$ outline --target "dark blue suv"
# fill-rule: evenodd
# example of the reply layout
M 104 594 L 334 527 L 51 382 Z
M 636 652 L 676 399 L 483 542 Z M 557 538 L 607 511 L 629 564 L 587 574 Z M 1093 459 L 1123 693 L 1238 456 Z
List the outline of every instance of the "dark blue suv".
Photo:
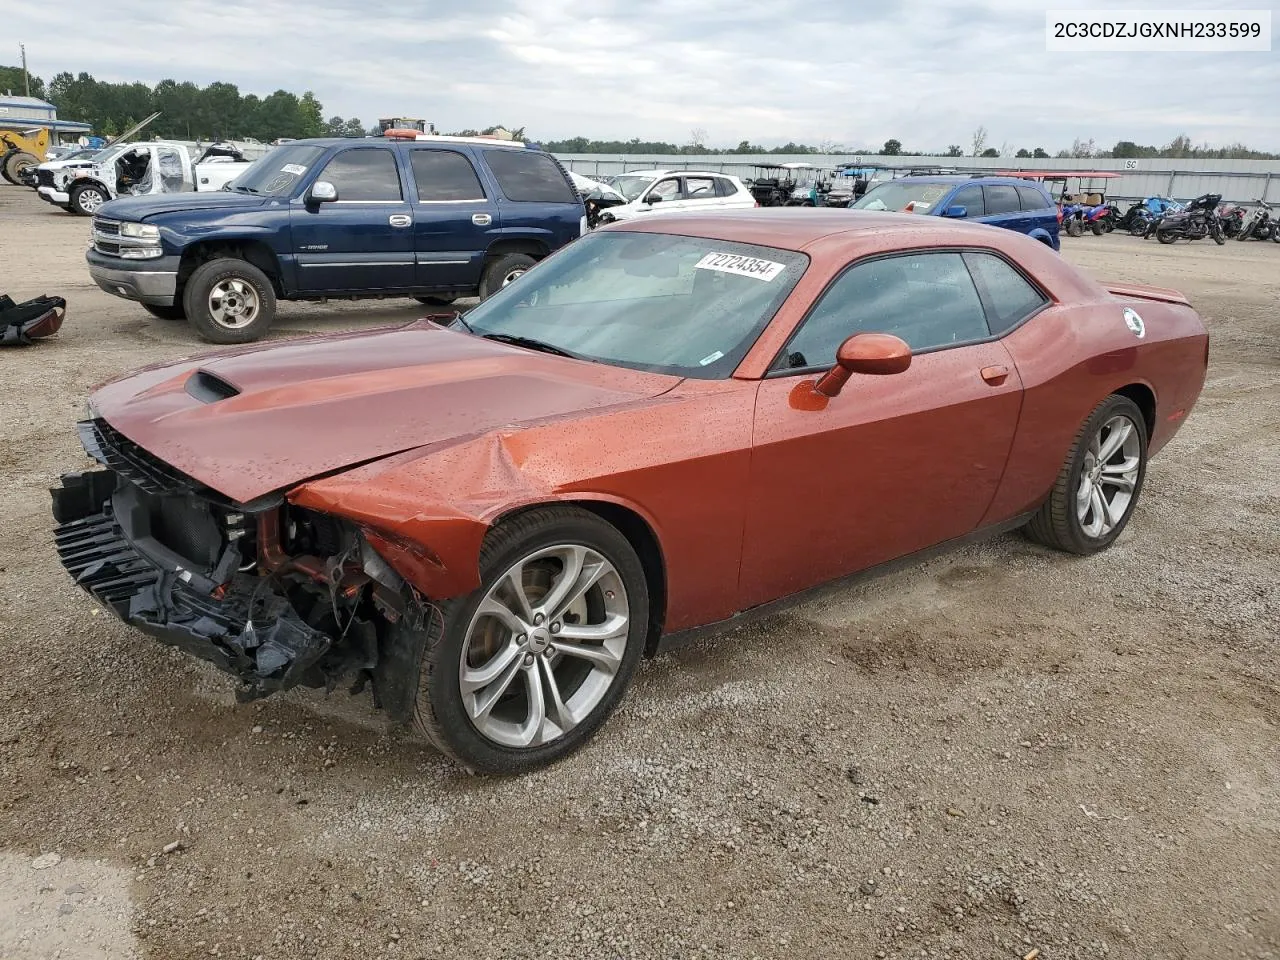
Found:
M 100 206 L 94 219 L 93 246 L 86 255 L 91 276 L 105 292 L 141 302 L 151 314 L 167 319 L 187 319 L 204 339 L 217 343 L 243 343 L 261 338 L 274 320 L 277 300 L 410 296 L 430 304 L 447 304 L 462 296 L 487 296 L 587 230 L 584 203 L 556 159 L 536 148 L 491 139 L 434 137 L 414 139 L 382 138 L 301 140 L 279 146 L 218 192 L 122 198 Z
M 848 206 L 855 209 L 899 211 L 964 219 L 1022 232 L 1057 250 L 1060 244 L 1057 206 L 1043 186 L 1033 181 L 1012 177 L 947 175 L 943 176 L 909 176 L 881 183 L 869 189 L 865 195 Z

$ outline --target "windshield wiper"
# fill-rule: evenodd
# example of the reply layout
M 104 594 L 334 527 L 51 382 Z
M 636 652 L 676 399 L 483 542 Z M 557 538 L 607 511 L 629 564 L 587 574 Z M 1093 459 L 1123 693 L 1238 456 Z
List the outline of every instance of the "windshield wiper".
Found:
M 532 338 L 507 334 L 489 333 L 480 335 L 485 339 L 518 346 L 558 356 L 580 360 L 590 359 L 548 343 Z
M 470 334 L 477 335 L 477 333 L 473 327 L 467 322 L 462 311 L 456 311 L 451 322 L 458 323 Z
M 260 192 L 256 189 L 245 185 L 237 185 L 231 188 L 238 192 L 241 191 L 253 194 L 257 194 Z

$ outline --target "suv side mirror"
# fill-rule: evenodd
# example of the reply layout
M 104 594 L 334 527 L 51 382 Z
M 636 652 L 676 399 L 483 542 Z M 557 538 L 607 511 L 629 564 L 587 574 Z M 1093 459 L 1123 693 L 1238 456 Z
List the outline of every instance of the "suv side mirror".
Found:
M 308 198 L 312 203 L 334 202 L 338 200 L 338 193 L 336 188 L 332 183 L 325 181 L 316 181 L 312 186 L 308 194 Z
M 944 209 L 943 216 L 949 218 L 965 218 L 967 215 L 967 207 L 964 205 L 954 205 Z
M 661 195 L 652 193 L 645 197 L 644 202 L 650 205 L 661 201 L 664 199 Z
M 910 367 L 912 354 L 909 345 L 899 337 L 883 333 L 859 333 L 848 338 L 838 348 L 835 365 L 814 384 L 814 392 L 827 397 L 836 397 L 853 374 L 872 375 L 887 375 L 901 373 Z

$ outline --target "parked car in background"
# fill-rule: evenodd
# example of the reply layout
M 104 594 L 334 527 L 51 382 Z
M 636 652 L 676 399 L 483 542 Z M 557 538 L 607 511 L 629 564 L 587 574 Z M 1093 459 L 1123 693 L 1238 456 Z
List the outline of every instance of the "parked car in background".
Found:
M 1057 206 L 1046 189 L 1036 182 L 1014 177 L 953 176 L 909 176 L 883 182 L 869 188 L 864 196 L 850 204 L 850 208 L 874 211 L 896 211 L 966 220 L 996 226 L 1026 234 L 1057 250 L 1060 246 Z
M 102 206 L 94 222 L 94 245 L 86 254 L 90 275 L 105 292 L 138 301 L 157 318 L 187 319 L 203 339 L 217 343 L 243 343 L 261 338 L 274 320 L 277 300 L 406 296 L 441 305 L 463 296 L 490 296 L 550 253 L 586 232 L 585 207 L 562 167 L 550 155 L 515 142 L 422 135 L 415 138 L 303 139 L 277 147 L 221 192 L 121 199 Z
M 695 171 L 639 170 L 612 177 L 608 183 L 627 198 L 628 203 L 602 211 L 600 217 L 602 223 L 627 220 L 654 212 L 704 211 L 715 208 L 730 209 L 754 208 L 758 205 L 751 192 L 738 177 L 725 174 Z
M 217 145 L 208 146 L 196 157 L 185 144 L 158 142 L 121 143 L 90 157 L 59 163 L 44 164 L 37 168 L 37 192 L 45 201 L 79 215 L 91 216 L 105 203 L 122 196 L 216 191 L 252 166 L 237 151 Z
M 469 312 L 447 321 L 274 344 L 152 367 L 99 388 L 78 428 L 84 448 L 104 469 L 66 474 L 53 492 L 56 549 L 75 583 L 136 629 L 212 662 L 238 679 L 244 700 L 295 686 L 373 688 L 374 702 L 473 770 L 511 774 L 551 762 L 585 743 L 619 703 L 642 657 L 686 632 L 772 609 L 767 605 L 942 545 L 1023 527 L 1035 541 L 1082 556 L 1111 547 L 1133 517 L 1151 457 L 1175 436 L 1205 383 L 1209 339 L 1199 316 L 1177 292 L 1134 284 L 1101 285 L 1025 235 L 939 219 L 786 208 L 654 218 L 594 230 Z

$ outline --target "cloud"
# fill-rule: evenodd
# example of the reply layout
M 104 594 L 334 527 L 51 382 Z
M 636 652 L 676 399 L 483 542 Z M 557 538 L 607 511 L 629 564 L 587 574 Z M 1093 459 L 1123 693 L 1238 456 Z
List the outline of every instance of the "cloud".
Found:
M 912 149 L 968 145 L 972 129 L 984 125 L 994 145 L 1062 147 L 1079 137 L 1108 145 L 1121 138 L 1160 145 L 1179 133 L 1220 144 L 1241 140 L 1259 149 L 1280 149 L 1274 113 L 1280 65 L 1273 53 L 1127 55 L 1046 53 L 1043 12 L 1050 7 L 1098 6 L 1071 0 L 1035 4 L 1019 0 L 905 0 L 780 0 L 748 5 L 736 0 L 423 0 L 416 5 L 375 0 L 184 0 L 180 3 L 143 0 L 102 0 L 62 0 L 57 4 L 23 4 L 6 13 L 6 35 L 27 39 L 33 69 L 47 79 L 60 70 L 87 71 L 104 80 L 224 80 L 262 96 L 278 88 L 315 91 L 328 116 L 423 115 L 445 130 L 501 123 L 521 125 L 542 140 L 571 136 L 687 140 L 692 127 L 705 128 L 714 144 L 833 141 L 854 148 L 875 147 L 892 136 Z M 96 24 L 92 32 L 65 29 L 76 21 Z

